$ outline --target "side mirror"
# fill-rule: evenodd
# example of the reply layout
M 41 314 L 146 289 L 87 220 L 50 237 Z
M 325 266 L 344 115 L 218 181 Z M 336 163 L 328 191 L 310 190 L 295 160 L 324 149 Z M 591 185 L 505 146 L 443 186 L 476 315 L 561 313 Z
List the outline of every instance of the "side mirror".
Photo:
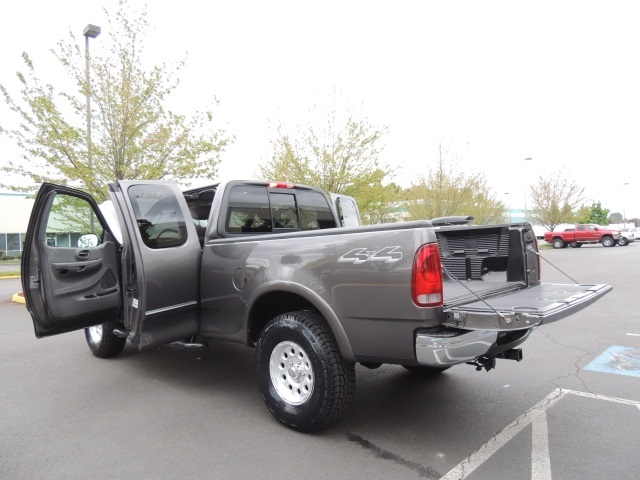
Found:
M 79 238 L 77 243 L 79 248 L 94 248 L 98 246 L 100 242 L 98 235 L 94 234 L 85 234 Z

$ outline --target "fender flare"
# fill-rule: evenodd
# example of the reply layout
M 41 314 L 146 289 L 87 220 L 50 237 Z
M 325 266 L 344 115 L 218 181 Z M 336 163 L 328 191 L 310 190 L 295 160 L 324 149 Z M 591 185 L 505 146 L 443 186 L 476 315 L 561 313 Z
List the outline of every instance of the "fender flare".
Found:
M 340 321 L 331 307 L 318 293 L 298 283 L 278 280 L 263 283 L 254 290 L 247 305 L 247 316 L 245 319 L 245 327 L 248 328 L 250 312 L 252 312 L 255 304 L 260 298 L 269 293 L 276 292 L 285 292 L 297 295 L 305 299 L 315 307 L 323 317 L 334 335 L 342 356 L 347 362 L 357 362 L 347 335 Z

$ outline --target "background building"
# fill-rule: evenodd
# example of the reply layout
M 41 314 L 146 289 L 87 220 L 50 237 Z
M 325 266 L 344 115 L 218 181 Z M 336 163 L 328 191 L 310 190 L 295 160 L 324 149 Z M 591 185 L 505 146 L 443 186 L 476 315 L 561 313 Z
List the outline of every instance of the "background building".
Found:
M 0 258 L 12 257 L 17 258 L 21 255 L 29 218 L 34 202 L 34 198 L 30 195 L 10 193 L 0 193 Z

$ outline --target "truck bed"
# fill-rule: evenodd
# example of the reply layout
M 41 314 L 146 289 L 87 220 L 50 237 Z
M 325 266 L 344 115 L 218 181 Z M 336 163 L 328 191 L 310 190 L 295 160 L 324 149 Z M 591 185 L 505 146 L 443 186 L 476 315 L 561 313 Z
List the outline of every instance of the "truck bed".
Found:
M 485 299 L 506 293 L 517 291 L 525 287 L 522 282 L 508 282 L 496 283 L 480 281 L 463 281 L 459 282 L 453 281 L 445 282 L 443 286 L 444 302 L 444 308 L 449 308 L 477 301 L 478 297 Z
M 523 253 L 523 240 L 527 241 L 528 234 L 532 243 L 534 236 L 527 225 L 524 229 L 514 228 L 509 225 L 493 225 L 487 226 L 440 228 L 437 235 L 443 269 L 444 308 L 449 308 L 461 305 L 494 296 L 516 291 L 527 287 L 526 259 Z

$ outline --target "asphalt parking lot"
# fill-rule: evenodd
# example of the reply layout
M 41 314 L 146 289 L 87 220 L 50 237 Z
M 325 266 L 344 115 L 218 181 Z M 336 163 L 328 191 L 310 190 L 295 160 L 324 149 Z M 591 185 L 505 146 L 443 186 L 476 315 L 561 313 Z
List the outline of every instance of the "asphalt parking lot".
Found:
M 579 314 L 538 329 L 523 346 L 523 362 L 499 361 L 496 370 L 477 372 L 469 365 L 455 367 L 436 378 L 421 379 L 394 365 L 372 370 L 358 366 L 355 400 L 336 424 L 316 434 L 300 434 L 280 426 L 267 411 L 257 390 L 252 350 L 239 345 L 213 342 L 206 351 L 186 352 L 165 347 L 138 353 L 129 346 L 117 359 L 101 360 L 92 356 L 80 331 L 37 341 L 24 305 L 13 303 L 10 296 L 19 288 L 19 280 L 0 280 L 0 479 L 54 479 L 187 478 L 422 479 L 627 479 L 640 478 L 639 442 L 640 420 L 640 312 L 637 283 L 640 273 L 640 241 L 625 247 L 584 246 L 579 249 L 543 250 L 541 256 L 581 283 L 609 283 L 614 291 Z M 543 260 L 543 282 L 572 283 L 561 272 Z

